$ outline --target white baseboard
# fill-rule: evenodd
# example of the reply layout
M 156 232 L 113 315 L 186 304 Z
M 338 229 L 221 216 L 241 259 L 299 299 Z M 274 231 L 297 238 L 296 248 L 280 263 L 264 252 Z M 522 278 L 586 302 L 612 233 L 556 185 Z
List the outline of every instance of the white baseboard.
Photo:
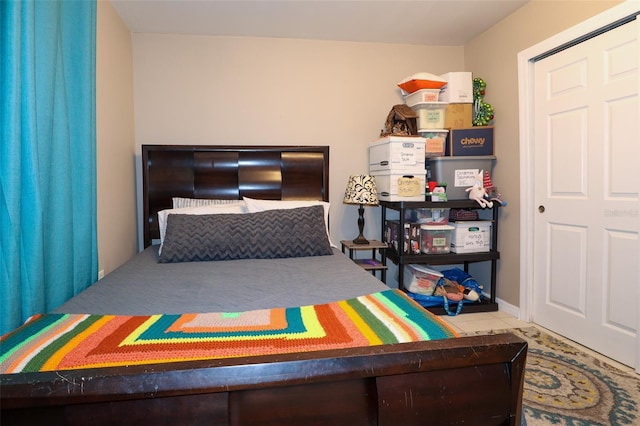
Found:
M 515 317 L 516 318 L 520 319 L 520 308 L 511 304 L 508 303 L 498 298 L 496 300 L 497 304 L 498 302 L 499 311 L 502 311 L 511 315 Z

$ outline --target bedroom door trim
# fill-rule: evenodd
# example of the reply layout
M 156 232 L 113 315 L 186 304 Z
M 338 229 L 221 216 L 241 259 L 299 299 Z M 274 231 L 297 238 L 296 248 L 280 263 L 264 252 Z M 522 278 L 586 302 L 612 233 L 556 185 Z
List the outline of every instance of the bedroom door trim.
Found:
M 637 15 L 640 10 L 640 2 L 626 1 L 573 27 L 520 52 L 518 56 L 519 105 L 520 151 L 520 204 L 520 318 L 529 322 L 532 318 L 534 263 L 534 216 L 535 212 L 534 193 L 535 184 L 534 147 L 534 69 L 536 61 L 563 49 L 568 48 L 588 38 L 605 32 L 622 24 L 630 17 Z M 637 350 L 640 354 L 640 338 Z M 640 307 L 640 294 L 638 302 Z

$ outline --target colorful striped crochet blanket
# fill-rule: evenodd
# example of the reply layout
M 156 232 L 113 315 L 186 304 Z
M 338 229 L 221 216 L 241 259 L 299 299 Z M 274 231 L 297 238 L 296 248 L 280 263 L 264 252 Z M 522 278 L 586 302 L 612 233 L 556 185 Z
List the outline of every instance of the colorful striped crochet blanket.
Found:
M 48 314 L 36 316 L 15 331 L 4 336 L 0 342 L 0 373 L 36 372 L 198 360 L 323 350 L 440 339 L 453 337 L 457 334 L 441 320 L 423 309 L 398 290 L 387 290 L 370 295 L 326 304 L 238 312 L 148 315 L 144 316 L 127 316 L 76 314 Z

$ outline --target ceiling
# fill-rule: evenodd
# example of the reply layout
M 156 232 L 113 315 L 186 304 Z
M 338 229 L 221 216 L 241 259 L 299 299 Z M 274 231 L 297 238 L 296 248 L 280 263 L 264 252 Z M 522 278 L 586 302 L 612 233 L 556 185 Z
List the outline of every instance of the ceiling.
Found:
M 138 33 L 160 33 L 233 36 L 294 38 L 345 41 L 454 46 L 463 45 L 527 3 L 530 0 L 368 0 L 234 0 L 110 0 L 115 9 L 131 31 Z

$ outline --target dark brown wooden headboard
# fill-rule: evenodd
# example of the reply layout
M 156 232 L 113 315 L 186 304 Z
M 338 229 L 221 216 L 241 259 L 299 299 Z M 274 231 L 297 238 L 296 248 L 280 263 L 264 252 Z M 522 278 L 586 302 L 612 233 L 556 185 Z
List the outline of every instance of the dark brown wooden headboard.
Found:
M 303 199 L 329 201 L 329 146 L 205 146 L 183 145 L 142 145 L 143 210 L 143 228 L 144 247 L 151 245 L 153 239 L 160 239 L 157 216 L 158 211 L 172 207 L 172 197 L 220 199 L 242 199 L 243 196 L 264 199 L 299 200 Z

